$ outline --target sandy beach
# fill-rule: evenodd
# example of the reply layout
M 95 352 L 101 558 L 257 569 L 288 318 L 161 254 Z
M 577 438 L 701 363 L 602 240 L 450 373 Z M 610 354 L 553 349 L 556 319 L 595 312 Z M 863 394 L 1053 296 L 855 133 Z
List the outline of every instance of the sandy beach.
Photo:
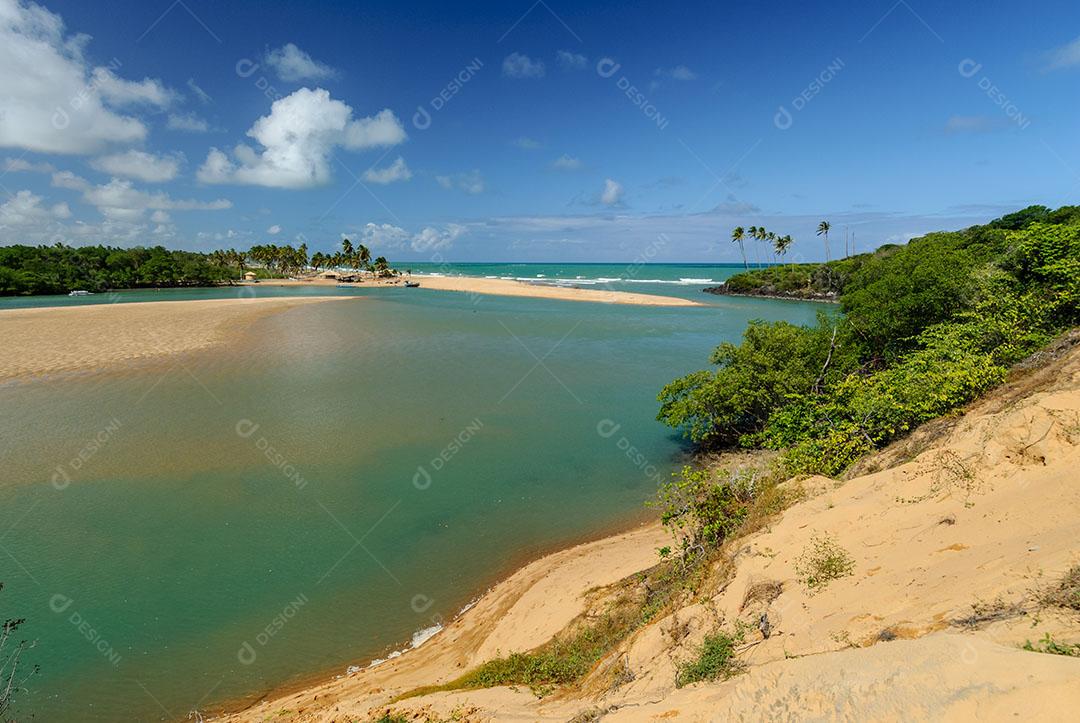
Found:
M 418 291 L 429 290 L 452 291 L 472 294 L 525 297 L 600 303 L 674 307 L 702 306 L 706 304 L 683 298 L 631 292 L 533 284 L 511 280 L 456 276 L 433 276 L 416 275 L 411 279 L 422 284 Z M 336 286 L 338 282 L 324 279 L 292 280 L 281 280 L 273 279 L 257 282 L 261 286 Z M 368 280 L 347 285 L 359 288 L 399 287 L 403 282 L 372 281 Z
M 0 347 L 0 381 L 30 378 L 45 374 L 106 368 L 136 361 L 197 350 L 226 342 L 230 336 L 262 316 L 283 311 L 297 306 L 349 298 L 350 297 L 311 297 L 165 301 L 1 310 L 0 315 L 0 335 L 5 341 Z
M 804 496 L 769 527 L 736 541 L 725 583 L 634 633 L 572 689 L 542 698 L 522 686 L 436 693 L 394 702 L 396 696 L 419 687 L 449 681 L 486 659 L 538 647 L 578 616 L 603 605 L 604 588 L 656 562 L 656 548 L 671 538 L 655 525 L 560 552 L 528 565 L 488 592 L 478 603 L 423 646 L 379 666 L 342 675 L 320 685 L 262 702 L 227 719 L 231 721 L 317 721 L 374 720 L 387 713 L 409 720 L 501 721 L 506 720 L 759 720 L 764 709 L 775 719 L 903 720 L 1057 718 L 1080 704 L 1080 659 L 1025 651 L 1021 646 L 1046 634 L 1068 641 L 1080 634 L 1080 619 L 1067 608 L 1048 607 L 1039 593 L 1061 583 L 1063 573 L 1077 563 L 1080 505 L 1074 470 L 1080 462 L 1080 440 L 1075 421 L 1080 410 L 1080 348 L 1060 360 L 979 402 L 950 427 L 933 426 L 877 456 L 862 475 L 843 481 L 820 477 L 786 483 Z M 691 658 L 707 632 L 740 624 L 748 632 L 739 650 L 745 672 L 727 681 L 675 687 L 676 663 Z M 827 535 L 852 556 L 853 572 L 820 591 L 809 590 L 798 580 L 798 560 L 817 535 Z M 773 625 L 771 635 L 763 636 L 756 623 L 765 614 Z M 612 683 L 613 661 L 626 670 Z

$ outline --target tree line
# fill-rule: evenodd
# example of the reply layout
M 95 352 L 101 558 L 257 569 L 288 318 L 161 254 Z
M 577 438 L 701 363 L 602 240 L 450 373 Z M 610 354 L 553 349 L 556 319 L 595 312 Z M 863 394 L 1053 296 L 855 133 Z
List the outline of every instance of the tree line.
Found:
M 698 371 L 673 381 L 661 390 L 659 418 L 703 447 L 780 449 L 785 473 L 839 474 L 861 456 L 889 443 L 922 423 L 957 408 L 1004 380 L 1010 367 L 1080 322 L 1080 207 L 1049 208 L 1033 206 L 985 224 L 954 232 L 935 232 L 901 245 L 891 244 L 853 258 L 796 268 L 844 269 L 839 289 L 840 314 L 820 312 L 816 326 L 752 321 L 739 344 L 723 343 L 712 354 L 713 369 Z
M 343 239 L 340 250 L 328 255 L 319 251 L 309 257 L 307 245 L 256 245 L 246 250 L 226 249 L 205 253 L 167 249 L 163 246 L 123 248 L 102 245 L 73 247 L 62 244 L 32 246 L 26 245 L 0 246 L 0 295 L 62 294 L 77 289 L 98 292 L 115 289 L 212 286 L 241 280 L 246 272 L 254 272 L 258 278 L 284 277 L 330 269 L 346 269 L 357 273 L 367 271 L 380 278 L 396 274 L 385 257 L 372 258 L 369 250 L 362 244 L 355 246 L 347 239 Z

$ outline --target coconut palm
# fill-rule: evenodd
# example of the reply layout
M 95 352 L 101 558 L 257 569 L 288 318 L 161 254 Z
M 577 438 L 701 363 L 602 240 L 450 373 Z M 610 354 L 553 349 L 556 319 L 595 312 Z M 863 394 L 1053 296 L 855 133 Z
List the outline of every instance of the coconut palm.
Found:
M 831 228 L 831 224 L 827 221 L 823 220 L 819 224 L 817 231 L 817 235 L 824 236 L 825 253 L 826 257 L 826 262 L 831 261 L 830 256 L 828 238 L 828 234 Z
M 737 243 L 744 263 L 744 269 L 748 269 L 748 265 L 744 245 L 745 230 L 741 225 L 732 230 L 731 239 L 733 243 Z

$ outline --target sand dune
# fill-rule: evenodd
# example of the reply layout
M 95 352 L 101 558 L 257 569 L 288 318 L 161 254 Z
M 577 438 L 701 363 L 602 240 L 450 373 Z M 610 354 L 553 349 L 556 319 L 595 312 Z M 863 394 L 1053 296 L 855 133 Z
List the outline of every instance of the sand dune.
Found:
M 60 372 L 95 370 L 204 348 L 221 343 L 262 316 L 302 305 L 351 297 L 322 297 L 197 300 L 106 304 L 0 310 L 0 381 Z
M 426 645 L 381 666 L 257 705 L 228 719 L 237 721 L 278 720 L 306 721 L 371 720 L 388 710 L 415 720 L 567 720 L 586 711 L 603 711 L 603 720 L 786 720 L 1067 719 L 1080 705 L 1080 659 L 1020 650 L 1020 645 L 1049 633 L 1061 641 L 1080 642 L 1080 615 L 1040 603 L 1037 591 L 1055 583 L 1080 556 L 1080 347 L 1063 358 L 990 396 L 893 467 L 842 482 L 818 477 L 799 483 L 807 496 L 770 527 L 736 544 L 734 576 L 715 593 L 643 628 L 607 658 L 625 660 L 630 675 L 615 685 L 603 663 L 578 689 L 539 699 L 527 689 L 505 688 L 435 694 L 391 704 L 393 696 L 418 686 L 448 681 L 484 659 L 540 644 L 586 605 L 591 590 L 652 563 L 665 534 L 654 527 L 565 551 L 531 564 L 496 587 L 472 609 Z M 748 672 L 724 683 L 700 683 L 678 690 L 673 683 L 677 661 L 688 659 L 705 634 L 720 625 L 729 629 L 742 620 L 749 631 L 740 655 Z M 816 534 L 827 536 L 851 555 L 855 571 L 813 595 L 796 579 L 795 562 Z M 776 597 L 747 601 L 749 588 L 766 580 L 780 585 Z M 762 613 L 774 626 L 767 640 L 755 628 Z

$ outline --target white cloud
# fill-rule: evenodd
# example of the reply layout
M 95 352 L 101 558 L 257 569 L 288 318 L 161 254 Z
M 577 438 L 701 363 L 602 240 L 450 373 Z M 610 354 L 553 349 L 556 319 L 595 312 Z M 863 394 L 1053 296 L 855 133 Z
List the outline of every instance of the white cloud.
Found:
M 87 191 L 91 186 L 89 182 L 73 173 L 65 170 L 54 173 L 51 180 L 51 185 L 58 188 L 80 191 Z
M 187 86 L 201 103 L 205 105 L 212 103 L 212 97 L 196 83 L 193 78 L 189 78 L 186 83 Z
M 612 180 L 609 178 L 604 181 L 604 189 L 600 194 L 600 202 L 606 206 L 616 206 L 622 202 L 623 192 L 623 187 L 621 183 Z
M 276 235 L 280 233 L 282 229 L 280 225 L 275 224 L 269 227 L 266 232 L 270 235 Z
M 306 80 L 320 80 L 332 78 L 337 74 L 335 70 L 326 64 L 316 61 L 308 54 L 292 43 L 287 43 L 285 46 L 267 51 L 265 62 L 274 69 L 279 77 L 286 82 L 294 82 Z
M 412 173 L 403 158 L 399 156 L 392 164 L 381 169 L 369 168 L 363 175 L 363 179 L 368 182 L 383 185 L 411 179 Z
M 159 183 L 171 180 L 178 175 L 182 158 L 177 156 L 161 155 L 156 155 L 136 150 L 131 150 L 121 153 L 100 157 L 91 161 L 90 165 L 97 170 L 116 176 L 125 176 L 151 183 Z
M 580 159 L 564 154 L 551 163 L 552 168 L 558 170 L 577 170 L 581 169 L 583 165 Z
M 464 235 L 467 230 L 465 226 L 451 223 L 442 229 L 438 229 L 434 227 L 425 227 L 413 237 L 410 245 L 413 250 L 420 252 L 443 250 L 452 246 L 455 240 Z
M 3 100 L 3 112 L 0 116 L 0 146 L 50 153 L 87 154 L 97 152 L 109 144 L 140 142 L 147 136 L 147 128 L 138 118 L 119 113 L 117 109 L 129 106 L 166 107 L 176 96 L 157 80 L 128 81 L 118 77 L 109 67 L 91 67 L 83 53 L 90 37 L 83 35 L 67 36 L 62 18 L 38 5 L 20 0 L 0 0 L 0 96 Z M 109 65 L 118 68 L 118 60 Z
M 559 50 L 557 53 L 557 60 L 560 66 L 565 70 L 577 70 L 584 69 L 587 64 L 587 59 L 584 55 L 565 50 Z
M 131 181 L 115 178 L 103 185 L 95 185 L 83 178 L 69 171 L 61 171 L 53 174 L 51 184 L 55 187 L 81 192 L 83 201 L 94 206 L 107 218 L 126 221 L 132 221 L 143 218 L 146 211 L 226 210 L 232 207 L 231 201 L 222 198 L 207 202 L 190 199 L 175 199 L 164 192 L 147 192 L 135 188 Z
M 540 148 L 541 146 L 540 142 L 532 138 L 523 136 L 513 141 L 513 145 L 524 150 L 532 150 Z
M 458 189 L 470 195 L 477 195 L 481 193 L 485 190 L 485 182 L 479 170 L 474 170 L 469 172 L 453 175 L 438 175 L 435 177 L 438 184 L 445 189 Z
M 44 206 L 44 199 L 28 190 L 22 190 L 17 192 L 4 203 L 0 205 L 0 228 L 18 228 L 37 225 L 59 219 L 64 219 L 70 217 L 71 213 L 66 203 L 60 203 L 50 207 Z
M 5 158 L 2 165 L 4 173 L 21 172 L 48 173 L 52 173 L 56 170 L 51 164 L 45 163 L 32 163 L 22 158 Z
M 138 106 L 147 106 L 157 108 L 166 108 L 176 100 L 176 94 L 162 85 L 158 80 L 146 78 L 139 82 L 129 81 L 118 77 L 109 68 L 99 67 L 92 72 L 91 84 L 106 101 L 115 107 Z
M 505 58 L 502 65 L 502 73 L 505 77 L 516 78 L 539 78 L 545 76 L 545 67 L 543 62 L 539 60 L 534 60 L 521 53 L 515 52 Z
M 151 221 L 158 224 L 163 224 L 168 223 L 172 220 L 170 216 L 165 210 L 155 210 L 151 215 Z
M 356 233 L 349 235 L 343 235 L 343 238 L 350 237 L 367 246 L 374 248 L 385 248 L 389 249 L 402 248 L 410 239 L 409 233 L 403 228 L 389 224 L 375 224 L 369 222 Z
M 218 148 L 212 148 L 196 176 L 202 183 L 231 183 L 283 188 L 306 188 L 328 183 L 332 177 L 330 159 L 333 150 L 339 146 L 352 150 L 397 145 L 406 139 L 404 127 L 388 108 L 371 117 L 353 120 L 351 107 L 340 101 L 332 99 L 326 90 L 303 88 L 273 103 L 270 114 L 258 119 L 247 134 L 264 148 L 261 152 L 242 144 L 233 149 L 233 160 Z
M 1044 70 L 1049 71 L 1068 68 L 1080 65 L 1080 36 L 1071 42 L 1050 51 L 1046 54 L 1046 64 Z
M 169 114 L 166 127 L 170 130 L 201 133 L 210 131 L 209 124 L 203 119 L 192 113 L 184 114 Z
M 679 65 L 669 69 L 657 68 L 654 72 L 654 76 L 660 78 L 668 78 L 680 81 L 689 81 L 694 80 L 698 77 L 696 73 L 685 65 Z

